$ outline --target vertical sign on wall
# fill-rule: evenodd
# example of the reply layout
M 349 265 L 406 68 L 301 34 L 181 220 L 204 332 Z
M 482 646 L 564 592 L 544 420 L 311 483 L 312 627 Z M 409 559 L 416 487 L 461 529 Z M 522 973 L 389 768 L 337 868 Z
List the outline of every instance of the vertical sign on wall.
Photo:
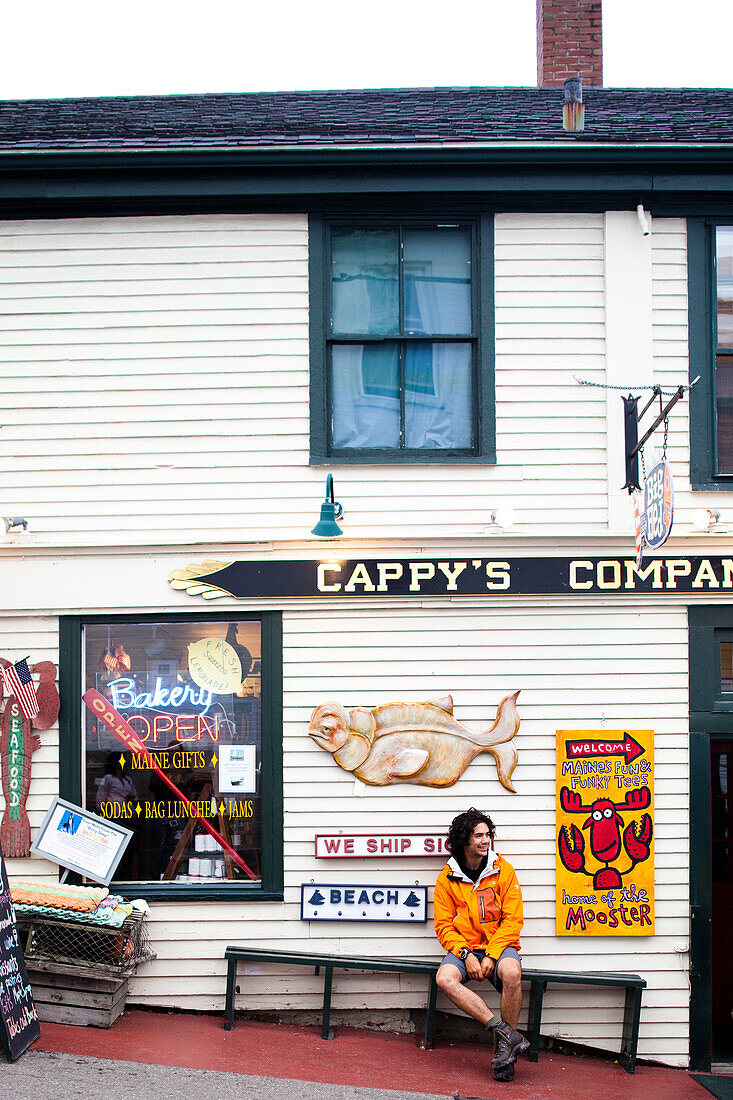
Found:
M 558 935 L 594 936 L 654 935 L 653 757 L 654 735 L 652 730 L 557 730 L 556 815 L 557 841 L 556 864 L 556 931 Z

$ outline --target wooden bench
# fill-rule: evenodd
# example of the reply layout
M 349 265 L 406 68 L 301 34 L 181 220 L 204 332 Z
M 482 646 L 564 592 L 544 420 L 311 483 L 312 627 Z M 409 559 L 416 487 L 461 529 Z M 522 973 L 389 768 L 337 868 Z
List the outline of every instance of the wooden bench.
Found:
M 428 1050 L 433 1048 L 437 987 L 435 979 L 439 963 L 435 961 L 364 957 L 228 946 L 225 952 L 227 963 L 227 981 L 224 1030 L 233 1029 L 237 966 L 240 961 L 272 962 L 282 964 L 313 966 L 317 972 L 324 967 L 322 1023 L 322 1039 L 333 1039 L 330 1027 L 331 996 L 334 969 L 358 969 L 388 972 L 425 974 L 429 979 L 425 1032 L 421 1046 Z M 621 1045 L 620 1064 L 627 1073 L 633 1074 L 636 1062 L 642 991 L 647 982 L 638 975 L 622 973 L 568 972 L 523 967 L 522 978 L 531 984 L 528 1016 L 529 1060 L 536 1063 L 538 1056 L 544 993 L 548 984 L 566 984 L 624 988 L 626 992 Z
M 334 1038 L 330 1026 L 331 996 L 334 969 L 350 969 L 388 972 L 425 974 L 429 978 L 425 1032 L 421 1047 L 432 1050 L 437 992 L 436 977 L 438 963 L 416 959 L 410 960 L 336 955 L 313 952 L 302 952 L 231 946 L 227 946 L 225 953 L 227 964 L 227 980 L 224 1030 L 231 1030 L 234 1022 L 234 1004 L 237 968 L 238 963 L 244 961 L 269 962 L 283 964 L 314 966 L 316 974 L 324 967 L 322 1023 L 322 1039 L 326 1040 Z
M 548 984 L 567 984 L 625 988 L 625 999 L 620 1058 L 620 1064 L 627 1073 L 633 1074 L 635 1070 L 641 1007 L 642 991 L 646 986 L 646 981 L 638 975 L 628 973 L 570 972 L 528 968 L 523 967 L 522 978 L 531 983 L 528 1017 L 528 1037 L 530 1041 L 529 1060 L 536 1063 L 538 1054 L 544 993 Z

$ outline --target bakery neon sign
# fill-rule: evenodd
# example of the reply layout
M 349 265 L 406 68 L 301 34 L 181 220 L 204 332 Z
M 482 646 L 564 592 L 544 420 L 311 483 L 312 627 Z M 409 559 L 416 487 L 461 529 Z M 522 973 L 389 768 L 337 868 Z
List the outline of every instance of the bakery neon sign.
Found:
M 190 684 L 178 685 L 171 689 L 167 689 L 162 686 L 162 677 L 157 677 L 154 691 L 138 694 L 133 690 L 137 686 L 131 677 L 121 677 L 109 682 L 113 707 L 118 710 L 134 707 L 143 709 L 178 708 L 189 702 L 192 707 L 203 707 L 201 714 L 206 714 L 213 700 L 213 693 L 203 687 L 198 690 Z
M 131 677 L 121 677 L 109 682 L 113 708 L 127 711 L 127 720 L 133 726 L 141 741 L 156 744 L 162 739 L 174 739 L 180 743 L 197 742 L 205 735 L 215 742 L 219 741 L 220 714 L 206 715 L 213 699 L 213 693 L 205 688 L 198 689 L 190 684 L 177 685 L 171 689 L 162 687 L 162 677 L 157 677 L 154 690 L 142 693 L 136 691 L 137 685 Z M 130 710 L 155 710 L 163 708 L 176 711 L 187 706 L 187 712 L 155 714 L 151 716 L 139 713 L 129 714 Z M 193 707 L 202 709 L 197 713 L 189 713 Z

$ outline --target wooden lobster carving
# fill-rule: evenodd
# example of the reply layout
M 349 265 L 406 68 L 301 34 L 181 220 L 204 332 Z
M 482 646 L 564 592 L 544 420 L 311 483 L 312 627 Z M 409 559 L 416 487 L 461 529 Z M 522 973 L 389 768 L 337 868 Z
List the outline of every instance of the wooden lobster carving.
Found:
M 56 684 L 57 666 L 49 661 L 43 661 L 30 666 L 31 674 L 38 674 L 39 679 L 36 688 L 39 710 L 31 721 L 25 717 L 14 694 L 8 695 L 3 681 L 0 677 L 0 756 L 2 774 L 2 790 L 5 802 L 5 808 L 0 825 L 0 843 L 5 857 L 27 857 L 30 853 L 31 834 L 29 820 L 25 809 L 30 785 L 32 755 L 40 746 L 40 738 L 32 730 L 32 726 L 39 730 L 46 730 L 56 722 L 60 707 L 60 701 Z M 0 666 L 7 667 L 13 663 L 0 656 Z

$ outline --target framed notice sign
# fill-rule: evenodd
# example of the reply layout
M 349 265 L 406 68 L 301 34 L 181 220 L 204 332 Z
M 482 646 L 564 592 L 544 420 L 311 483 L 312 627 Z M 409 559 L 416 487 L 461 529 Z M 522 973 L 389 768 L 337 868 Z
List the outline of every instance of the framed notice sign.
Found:
M 31 853 L 50 860 L 97 882 L 108 885 L 133 834 L 130 830 L 112 820 L 106 820 L 78 806 L 57 797 L 50 807 L 31 846 Z
M 586 936 L 639 936 L 655 934 L 654 873 L 654 734 L 652 730 L 557 730 L 557 769 L 556 934 Z

